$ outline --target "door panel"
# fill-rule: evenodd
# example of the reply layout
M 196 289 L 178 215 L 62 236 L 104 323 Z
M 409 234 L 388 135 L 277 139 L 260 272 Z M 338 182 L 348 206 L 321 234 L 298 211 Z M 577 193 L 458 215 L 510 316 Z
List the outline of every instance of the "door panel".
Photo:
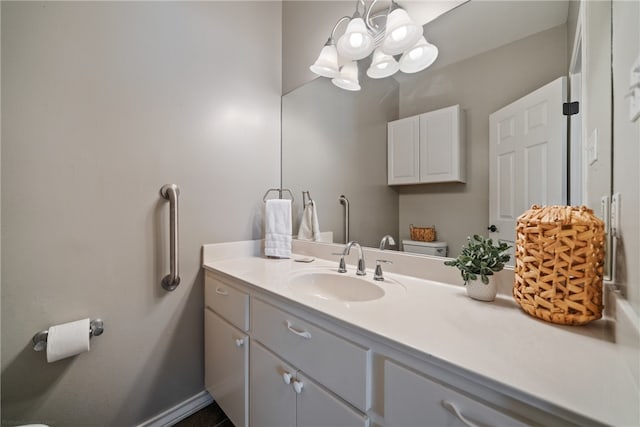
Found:
M 496 225 L 497 229 L 491 236 L 511 245 L 513 250 L 515 239 L 515 227 L 517 218 L 534 204 L 546 205 L 565 204 L 567 192 L 566 141 L 566 118 L 562 113 L 562 105 L 566 99 L 566 77 L 561 77 L 506 106 L 490 115 L 490 224 Z
M 297 427 L 369 427 L 369 418 L 355 409 L 351 407 L 303 375 L 299 373 L 298 380 L 304 384 L 303 388 L 297 396 Z
M 417 183 L 419 179 L 419 117 L 415 116 L 395 121 L 388 123 L 388 184 L 404 184 Z
M 209 309 L 205 309 L 205 386 L 228 417 L 236 427 L 247 426 L 248 404 L 248 353 L 249 337 L 225 321 Z
M 291 385 L 286 383 L 284 379 L 285 374 L 291 375 L 290 383 L 295 379 L 295 370 L 275 355 L 253 340 L 251 344 L 250 382 L 251 386 L 250 393 L 250 425 L 257 427 L 296 427 L 296 395 Z

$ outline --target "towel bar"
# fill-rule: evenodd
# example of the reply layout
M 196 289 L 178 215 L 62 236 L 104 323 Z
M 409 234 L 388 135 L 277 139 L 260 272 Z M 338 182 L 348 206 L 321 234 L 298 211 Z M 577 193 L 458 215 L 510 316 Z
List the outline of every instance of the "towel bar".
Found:
M 273 191 L 277 191 L 279 193 L 279 197 L 277 198 L 282 199 L 282 194 L 284 192 L 288 192 L 290 196 L 292 202 L 296 201 L 291 190 L 287 188 L 271 188 L 266 191 L 266 192 L 263 197 L 263 202 L 266 202 L 268 194 Z
M 313 200 L 310 195 L 310 193 L 307 189 L 307 191 L 302 191 L 303 198 L 303 202 L 302 204 L 305 208 L 308 202 L 313 202 Z
M 34 351 L 42 351 L 46 349 L 48 336 L 48 330 L 44 330 L 35 334 L 32 339 Z M 104 322 L 100 319 L 95 319 L 90 321 L 90 330 L 88 331 L 90 338 L 101 335 L 104 331 Z

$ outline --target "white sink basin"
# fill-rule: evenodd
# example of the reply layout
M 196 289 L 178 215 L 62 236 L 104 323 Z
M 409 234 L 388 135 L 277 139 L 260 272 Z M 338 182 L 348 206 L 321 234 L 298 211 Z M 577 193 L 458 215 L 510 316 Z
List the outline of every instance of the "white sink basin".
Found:
M 364 278 L 333 272 L 324 271 L 320 272 L 316 271 L 297 274 L 290 278 L 289 283 L 290 288 L 296 292 L 302 293 L 322 299 L 327 300 L 350 302 L 358 302 L 375 300 L 383 297 L 386 293 L 382 286 Z

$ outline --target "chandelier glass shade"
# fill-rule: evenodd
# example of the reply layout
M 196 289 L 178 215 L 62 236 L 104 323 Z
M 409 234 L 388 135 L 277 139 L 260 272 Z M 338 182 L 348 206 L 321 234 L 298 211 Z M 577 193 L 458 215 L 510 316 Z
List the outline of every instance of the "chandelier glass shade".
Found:
M 374 52 L 371 64 L 367 71 L 367 75 L 371 78 L 378 79 L 388 77 L 396 73 L 399 69 L 399 65 L 393 56 L 386 54 L 378 47 Z
M 334 78 L 339 75 L 338 60 L 338 53 L 335 44 L 329 44 L 329 41 L 328 44 L 324 46 L 318 58 L 313 65 L 309 66 L 311 71 L 321 76 L 329 78 Z
M 358 79 L 358 60 L 366 58 L 373 52 L 371 64 L 367 71 L 368 77 L 377 79 L 391 76 L 399 70 L 406 73 L 415 73 L 425 69 L 435 61 L 438 55 L 438 48 L 427 41 L 423 35 L 423 27 L 412 21 L 407 12 L 392 0 L 388 9 L 372 14 L 372 10 L 377 0 L 373 0 L 367 9 L 364 0 L 357 0 L 355 14 L 351 17 L 347 16 L 340 18 L 334 27 L 328 40 L 314 64 L 310 66 L 311 71 L 321 76 L 331 78 L 335 85 L 344 89 L 354 91 L 360 90 Z M 344 21 L 348 21 L 345 31 L 336 44 L 334 36 L 339 25 Z M 364 14 L 360 15 L 358 8 L 361 4 L 364 8 Z M 340 69 L 339 63 L 346 63 Z M 398 62 L 394 56 L 399 56 Z
M 366 26 L 364 20 L 359 17 L 350 20 L 345 32 L 338 40 L 337 49 L 341 56 L 347 59 L 354 60 L 362 59 L 370 55 L 374 48 L 374 41 Z
M 402 54 L 407 49 L 413 46 L 423 35 L 423 28 L 412 21 L 405 10 L 397 8 L 388 15 L 386 25 L 386 34 L 381 47 L 384 52 L 390 55 Z
M 361 88 L 359 84 L 358 73 L 358 66 L 356 61 L 351 61 L 343 66 L 340 71 L 340 75 L 337 77 L 332 79 L 332 83 L 338 87 L 346 90 L 353 91 L 359 91 Z
M 436 59 L 438 55 L 438 48 L 432 44 L 428 43 L 424 37 L 421 37 L 420 40 L 403 54 L 399 61 L 399 67 L 401 72 L 408 73 L 415 73 L 423 70 L 430 66 Z

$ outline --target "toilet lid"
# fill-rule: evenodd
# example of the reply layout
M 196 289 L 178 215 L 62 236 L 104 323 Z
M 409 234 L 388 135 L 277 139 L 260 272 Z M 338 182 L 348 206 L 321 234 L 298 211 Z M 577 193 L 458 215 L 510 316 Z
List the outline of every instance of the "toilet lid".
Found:
M 441 241 L 434 241 L 428 242 L 409 240 L 402 240 L 403 245 L 407 245 L 410 246 L 410 245 L 427 247 L 436 248 L 443 248 L 447 247 L 447 242 Z

